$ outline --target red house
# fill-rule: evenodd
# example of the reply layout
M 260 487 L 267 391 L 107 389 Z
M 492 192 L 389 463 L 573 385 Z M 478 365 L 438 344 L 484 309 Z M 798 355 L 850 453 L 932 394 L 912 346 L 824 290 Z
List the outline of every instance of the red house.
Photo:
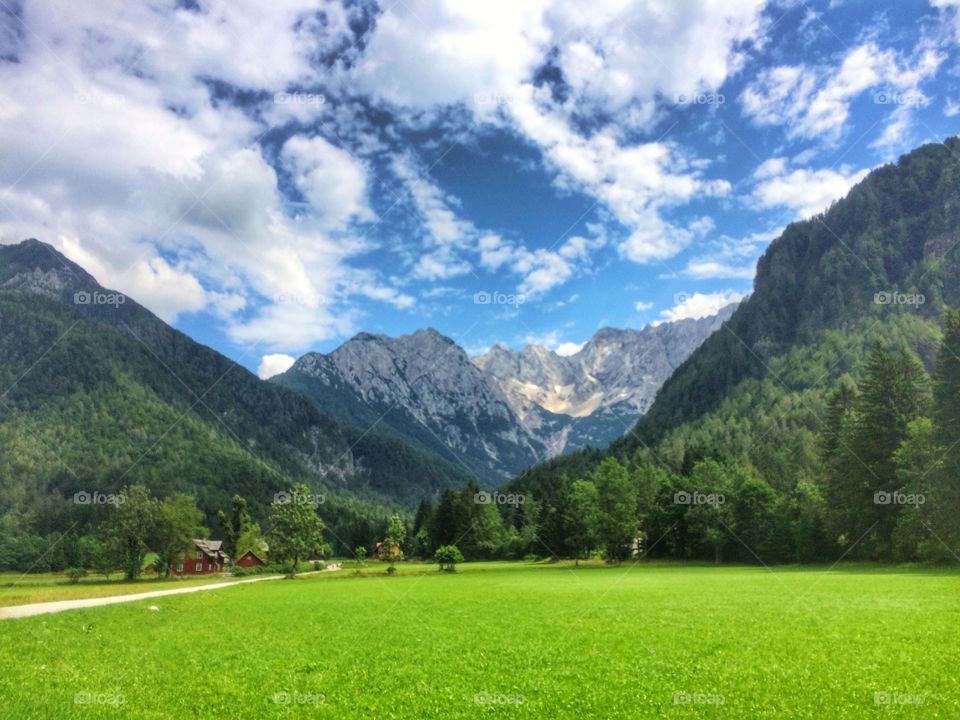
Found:
M 217 541 L 201 539 L 194 539 L 192 547 L 186 552 L 182 561 L 174 570 L 175 575 L 198 575 L 218 573 L 224 571 L 229 560 L 228 556 L 222 551 L 222 541 Z
M 261 554 L 256 553 L 252 550 L 246 550 L 237 560 L 235 564 L 236 566 L 245 568 L 261 566 L 266 564 L 265 557 L 261 557 Z

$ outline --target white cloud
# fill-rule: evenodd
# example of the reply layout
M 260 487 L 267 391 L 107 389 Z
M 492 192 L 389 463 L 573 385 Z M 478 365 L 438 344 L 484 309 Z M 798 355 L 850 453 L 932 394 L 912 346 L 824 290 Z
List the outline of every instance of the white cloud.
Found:
M 562 357 L 568 357 L 576 354 L 583 348 L 586 342 L 574 343 L 576 342 L 565 342 L 558 345 L 554 351 L 558 355 Z
M 940 14 L 940 22 L 949 34 L 954 42 L 960 42 L 960 0 L 930 0 L 931 5 L 941 11 Z
M 289 355 L 283 354 L 268 354 L 262 356 L 256 375 L 265 380 L 269 378 L 282 373 L 289 369 L 295 362 L 295 358 Z
M 348 261 L 365 246 L 347 232 L 350 221 L 368 219 L 365 166 L 319 137 L 292 137 L 277 159 L 308 203 L 290 213 L 275 171 L 257 143 L 267 129 L 256 114 L 212 93 L 210 81 L 271 93 L 317 80 L 312 59 L 334 41 L 328 28 L 344 29 L 344 14 L 332 3 L 326 3 L 324 33 L 313 0 L 279 0 L 268 7 L 214 0 L 195 11 L 180 8 L 171 0 L 149 3 L 67 4 L 53 12 L 39 3 L 24 4 L 23 22 L 28 28 L 9 50 L 18 60 L 0 64 L 0 208 L 0 241 L 9 242 L 32 236 L 49 241 L 92 271 L 103 283 L 130 294 L 169 321 L 186 312 L 209 310 L 224 321 L 229 336 L 275 344 L 272 336 L 306 345 L 350 327 L 351 314 L 341 305 L 358 274 Z M 363 295 L 401 306 L 410 300 L 375 279 L 365 278 Z M 276 307 L 276 298 L 285 293 L 325 301 Z
M 714 315 L 728 304 L 741 301 L 746 295 L 730 290 L 707 294 L 698 293 L 688 294 L 679 294 L 676 298 L 676 303 L 672 308 L 662 311 L 661 316 L 667 321 L 673 321 L 690 318 L 697 319 Z
M 367 205 L 366 192 L 367 181 L 365 168 L 353 155 L 333 145 L 320 136 L 310 138 L 294 135 L 284 144 L 281 159 L 292 176 L 297 187 L 307 200 L 323 227 L 333 229 L 343 228 L 353 218 L 371 219 L 372 214 Z
M 715 260 L 693 259 L 686 266 L 681 274 L 686 277 L 698 279 L 753 279 L 755 272 L 755 264 L 736 266 Z
M 654 304 L 653 302 L 637 301 L 634 306 L 637 312 L 643 312 L 653 308 Z
M 592 254 L 608 242 L 602 228 L 592 227 L 595 237 L 571 236 L 557 247 L 529 249 L 520 242 L 506 239 L 500 235 L 477 227 L 471 222 L 458 216 L 459 200 L 443 191 L 417 171 L 407 159 L 399 159 L 394 162 L 394 169 L 401 178 L 412 200 L 413 208 L 423 223 L 425 248 L 416 258 L 413 268 L 413 278 L 431 281 L 442 280 L 473 273 L 475 260 L 485 270 L 492 272 L 506 270 L 518 279 L 517 292 L 529 297 L 537 297 L 564 283 L 583 269 L 589 267 Z
M 754 174 L 754 178 L 758 181 L 751 197 L 760 208 L 786 207 L 793 210 L 796 218 L 806 218 L 823 211 L 834 201 L 846 195 L 849 190 L 867 174 L 868 170 L 856 171 L 847 166 L 842 166 L 837 170 L 827 169 L 813 170 L 806 168 L 789 169 L 787 161 L 782 158 L 774 158 L 761 164 Z
M 743 65 L 745 47 L 761 37 L 763 0 L 721 3 L 660 0 L 630 4 L 617 0 L 599 0 L 587 6 L 573 0 L 533 0 L 523 3 L 468 3 L 445 1 L 412 0 L 393 5 L 381 16 L 354 73 L 355 82 L 380 98 L 409 108 L 433 110 L 439 106 L 462 104 L 483 121 L 506 124 L 536 145 L 561 186 L 579 188 L 605 204 L 632 232 L 621 248 L 625 256 L 640 263 L 670 257 L 689 241 L 691 230 L 664 221 L 659 209 L 699 197 L 729 193 L 729 183 L 703 179 L 703 167 L 670 142 L 631 143 L 607 128 L 586 136 L 577 130 L 571 115 L 596 109 L 617 114 L 620 125 L 650 127 L 661 99 L 716 89 Z M 533 72 L 553 50 L 552 60 L 562 71 L 570 93 L 567 102 L 558 102 L 547 88 L 532 85 Z M 433 237 L 457 237 L 460 227 L 439 213 L 431 219 Z
M 769 230 L 755 232 L 743 237 L 732 237 L 724 235 L 710 241 L 702 253 L 689 259 L 686 266 L 678 275 L 696 279 L 750 279 L 754 277 L 757 258 L 770 242 L 781 234 L 783 227 Z M 771 169 L 781 172 L 785 171 L 786 165 L 775 160 L 756 172 L 762 177 L 769 177 Z
M 481 265 L 492 272 L 505 267 L 520 277 L 518 292 L 533 299 L 562 284 L 589 265 L 592 253 L 607 244 L 605 236 L 601 233 L 596 237 L 571 236 L 556 249 L 537 249 L 531 250 L 493 234 L 486 234 L 479 238 L 477 244 Z
M 909 59 L 901 57 L 893 50 L 880 48 L 875 42 L 868 42 L 848 49 L 837 67 L 801 65 L 772 67 L 759 73 L 757 79 L 746 88 L 740 98 L 745 113 L 758 125 L 785 125 L 790 138 L 816 138 L 833 141 L 840 137 L 848 121 L 851 102 L 866 91 L 874 90 L 874 103 L 888 105 L 895 111 L 884 144 L 898 141 L 902 136 L 912 108 L 925 104 L 928 100 L 919 88 L 922 83 L 935 75 L 944 56 L 922 41 Z
M 544 348 L 561 356 L 566 357 L 576 354 L 586 343 L 586 341 L 578 343 L 570 341 L 564 341 L 562 338 L 563 333 L 559 330 L 551 330 L 540 333 L 529 333 L 522 338 L 522 342 L 526 345 Z

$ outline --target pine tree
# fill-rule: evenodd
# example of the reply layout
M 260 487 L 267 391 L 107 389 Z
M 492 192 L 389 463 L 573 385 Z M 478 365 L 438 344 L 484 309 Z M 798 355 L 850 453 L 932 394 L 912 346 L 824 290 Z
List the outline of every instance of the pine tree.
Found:
M 937 468 L 930 472 L 926 480 L 928 491 L 927 505 L 930 521 L 928 529 L 935 536 L 930 542 L 928 556 L 954 561 L 960 556 L 960 466 L 960 309 L 947 313 L 942 344 L 936 362 L 933 386 L 933 415 L 937 445 L 944 449 Z

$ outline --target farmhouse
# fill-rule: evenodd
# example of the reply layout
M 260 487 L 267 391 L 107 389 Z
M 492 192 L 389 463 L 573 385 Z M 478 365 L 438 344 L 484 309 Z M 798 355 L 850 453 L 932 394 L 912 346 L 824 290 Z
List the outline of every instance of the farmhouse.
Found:
M 236 566 L 245 568 L 262 566 L 266 564 L 266 555 L 263 551 L 246 550 L 236 561 Z
M 193 544 L 186 552 L 182 561 L 174 570 L 175 575 L 199 575 L 223 572 L 229 559 L 222 549 L 222 541 L 218 541 L 202 539 L 194 539 Z

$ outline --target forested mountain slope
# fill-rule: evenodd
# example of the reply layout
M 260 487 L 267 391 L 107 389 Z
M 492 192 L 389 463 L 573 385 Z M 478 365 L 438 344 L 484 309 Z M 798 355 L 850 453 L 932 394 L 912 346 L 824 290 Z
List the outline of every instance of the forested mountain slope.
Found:
M 769 549 L 769 559 L 835 558 L 863 535 L 856 552 L 868 557 L 913 556 L 921 546 L 920 533 L 905 540 L 904 515 L 877 515 L 873 494 L 928 486 L 927 497 L 940 497 L 940 512 L 956 503 L 957 487 L 941 473 L 956 440 L 942 408 L 951 404 L 950 369 L 943 370 L 954 348 L 942 340 L 948 309 L 960 305 L 960 143 L 955 139 L 918 148 L 895 163 L 876 169 L 824 214 L 788 226 L 759 261 L 754 291 L 723 326 L 702 344 L 662 387 L 650 409 L 631 432 L 602 453 L 583 453 L 544 464 L 519 476 L 507 487 L 539 497 L 544 504 L 543 523 L 559 519 L 571 481 L 591 477 L 603 459 L 613 457 L 633 469 L 640 497 L 647 491 L 645 532 L 652 542 L 657 531 L 666 532 L 658 551 L 681 556 L 707 554 L 708 538 L 729 536 L 721 526 L 715 537 L 680 511 L 674 528 L 665 520 L 671 507 L 668 490 L 712 485 L 736 488 L 740 480 L 770 503 L 764 522 L 778 529 L 781 547 Z M 945 547 L 927 532 L 923 547 L 928 556 Z M 753 562 L 740 543 L 732 542 L 726 553 Z M 566 532 L 559 521 L 550 542 L 563 547 Z M 942 449 L 943 461 L 917 445 Z M 948 388 L 931 396 L 930 386 Z
M 331 496 L 325 513 L 332 517 L 348 506 L 363 514 L 384 515 L 386 505 L 407 505 L 415 498 L 449 486 L 462 486 L 468 477 L 463 470 L 392 437 L 341 427 L 298 394 L 261 380 L 236 363 L 175 330 L 128 297 L 117 303 L 87 272 L 41 242 L 29 241 L 0 248 L 0 375 L 5 392 L 0 405 L 0 460 L 4 465 L 0 487 L 0 510 L 16 509 L 39 512 L 41 525 L 54 528 L 75 510 L 70 501 L 77 490 L 113 491 L 126 483 L 143 479 L 158 495 L 180 489 L 196 494 L 209 519 L 237 492 L 247 497 L 254 514 L 262 515 L 276 491 L 299 479 Z

